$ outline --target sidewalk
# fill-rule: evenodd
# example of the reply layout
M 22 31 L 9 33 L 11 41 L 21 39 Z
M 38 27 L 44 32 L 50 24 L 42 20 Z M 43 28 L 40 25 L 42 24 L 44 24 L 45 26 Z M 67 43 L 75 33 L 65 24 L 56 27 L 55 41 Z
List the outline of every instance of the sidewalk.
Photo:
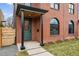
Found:
M 26 49 L 30 56 L 54 56 L 48 52 L 43 48 L 42 48 L 38 42 L 34 41 L 28 41 L 24 43 Z M 20 51 L 20 44 L 18 44 L 18 48 Z
M 16 53 L 18 50 L 16 45 L 13 45 L 9 46 L 0 48 L 0 56 L 16 56 Z

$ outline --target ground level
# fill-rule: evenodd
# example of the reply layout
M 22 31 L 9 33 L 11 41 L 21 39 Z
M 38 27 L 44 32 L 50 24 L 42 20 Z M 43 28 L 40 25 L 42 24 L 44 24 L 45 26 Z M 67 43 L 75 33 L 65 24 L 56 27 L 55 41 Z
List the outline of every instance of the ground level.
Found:
M 27 41 L 23 43 L 25 44 L 24 45 L 29 56 L 53 56 L 53 55 L 40 46 L 40 43 L 35 41 Z M 22 45 L 18 43 L 17 45 L 18 47 L 19 52 L 20 50 L 20 45 Z
M 45 44 L 44 48 L 48 51 L 54 55 L 59 56 L 79 56 L 79 40 L 78 39 L 76 40 L 70 40 L 58 43 Z
M 20 44 L 19 43 L 17 45 L 11 45 L 11 46 L 2 47 L 2 48 L 0 48 L 0 56 L 27 56 L 28 53 L 29 56 L 54 56 L 44 49 L 45 49 L 40 46 L 40 43 L 36 42 L 36 41 L 26 41 L 26 42 L 24 42 L 24 45 L 26 49 L 24 50 L 25 52 L 22 52 L 23 50 L 22 51 L 20 51 Z M 19 55 L 16 53 L 21 52 Z M 27 53 L 27 54 L 26 53 Z
M 41 44 L 35 41 L 28 41 L 24 42 L 24 47 L 25 45 L 26 50 L 30 56 L 54 56 L 52 55 L 61 56 L 79 56 L 79 39 L 76 39 L 72 40 L 67 40 L 62 42 L 52 43 L 44 44 L 46 45 L 42 47 L 45 47 L 43 48 L 38 44 Z M 16 56 L 17 51 L 18 53 L 18 48 L 20 51 L 20 46 L 21 44 L 16 45 L 18 46 L 14 45 L 1 48 L 0 49 L 0 56 Z
M 1 48 L 0 49 L 0 56 L 16 56 L 16 51 L 17 53 L 18 49 L 16 45 L 12 45 L 10 46 L 5 47 Z

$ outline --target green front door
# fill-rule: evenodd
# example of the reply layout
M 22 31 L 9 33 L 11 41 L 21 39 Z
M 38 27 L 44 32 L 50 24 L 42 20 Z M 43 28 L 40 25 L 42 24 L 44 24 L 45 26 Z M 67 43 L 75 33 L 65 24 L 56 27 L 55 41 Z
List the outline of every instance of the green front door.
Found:
M 25 20 L 25 24 L 24 31 L 24 40 L 28 41 L 32 39 L 32 33 L 31 35 L 32 29 L 32 20 Z

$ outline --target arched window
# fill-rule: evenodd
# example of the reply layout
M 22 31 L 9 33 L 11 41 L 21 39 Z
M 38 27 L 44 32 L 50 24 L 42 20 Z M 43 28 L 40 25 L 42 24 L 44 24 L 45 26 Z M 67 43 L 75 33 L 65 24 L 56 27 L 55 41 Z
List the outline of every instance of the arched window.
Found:
M 58 35 L 59 33 L 59 23 L 58 19 L 54 18 L 52 20 L 51 18 L 50 25 L 50 34 L 53 35 Z
M 74 32 L 74 22 L 71 20 L 69 23 L 69 34 L 73 34 Z

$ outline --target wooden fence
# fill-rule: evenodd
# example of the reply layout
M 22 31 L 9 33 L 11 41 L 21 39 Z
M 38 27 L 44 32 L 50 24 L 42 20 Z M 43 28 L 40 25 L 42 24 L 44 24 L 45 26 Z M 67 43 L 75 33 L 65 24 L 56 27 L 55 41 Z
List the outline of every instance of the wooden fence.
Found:
M 1 44 L 2 37 L 1 32 L 2 34 L 1 27 L 0 28 L 0 48 L 2 45 L 1 46 L 2 42 Z
M 9 27 L 3 27 L 1 33 L 2 31 L 2 35 L 0 35 L 1 37 L 1 41 L 0 39 L 1 46 L 6 46 L 11 45 L 15 43 L 15 29 L 13 29 Z

